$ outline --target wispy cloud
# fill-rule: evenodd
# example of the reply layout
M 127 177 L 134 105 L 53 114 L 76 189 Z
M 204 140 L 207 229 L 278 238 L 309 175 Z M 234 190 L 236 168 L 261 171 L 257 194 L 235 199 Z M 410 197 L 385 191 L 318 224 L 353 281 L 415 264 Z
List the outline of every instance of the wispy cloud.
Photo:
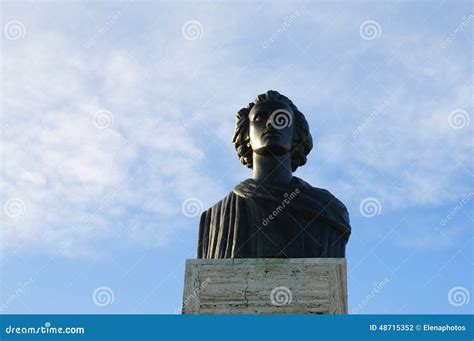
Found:
M 462 47 L 454 43 L 441 50 L 440 45 L 444 37 L 420 26 L 416 32 L 401 33 L 376 10 L 369 17 L 362 7 L 352 5 L 353 11 L 340 11 L 338 6 L 302 2 L 297 4 L 288 3 L 252 12 L 248 4 L 232 5 L 212 3 L 186 7 L 185 11 L 170 4 L 160 4 L 162 11 L 143 11 L 145 4 L 94 6 L 38 6 L 35 12 L 25 11 L 29 4 L 8 8 L 5 18 L 22 21 L 27 33 L 18 40 L 5 40 L 3 62 L 3 170 L 1 183 L 4 203 L 11 198 L 20 198 L 24 204 L 24 213 L 17 217 L 1 216 L 5 223 L 1 244 L 4 252 L 41 250 L 76 257 L 97 256 L 96 243 L 119 237 L 119 241 L 154 247 L 164 244 L 174 231 L 193 227 L 197 223 L 182 214 L 181 205 L 186 198 L 197 197 L 207 208 L 249 173 L 236 160 L 230 143 L 234 113 L 259 93 L 269 89 L 279 90 L 292 98 L 310 122 L 316 145 L 308 163 L 299 174 L 316 186 L 327 187 L 356 206 L 362 198 L 372 196 L 381 201 L 384 211 L 441 203 L 459 196 L 472 169 L 468 164 L 472 124 L 461 129 L 453 129 L 448 120 L 450 112 L 460 108 L 472 116 L 473 110 L 468 82 L 469 62 Z M 368 19 L 377 21 L 382 31 L 375 39 L 366 40 L 359 34 L 360 25 Z M 199 22 L 201 31 L 197 39 L 186 39 L 182 32 L 184 24 L 192 20 Z M 110 119 L 104 129 L 93 120 L 105 110 Z M 262 45 L 288 19 L 292 18 L 265 49 Z M 52 16 L 60 18 L 59 23 L 49 23 Z M 352 131 L 362 126 L 355 138 Z M 226 19 L 231 12 L 234 20 Z

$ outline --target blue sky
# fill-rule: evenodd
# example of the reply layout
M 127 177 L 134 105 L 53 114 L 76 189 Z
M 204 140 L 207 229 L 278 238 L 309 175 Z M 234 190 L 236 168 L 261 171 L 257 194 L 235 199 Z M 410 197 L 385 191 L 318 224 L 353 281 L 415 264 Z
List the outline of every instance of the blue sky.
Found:
M 252 174 L 239 163 L 231 143 L 235 113 L 266 90 L 275 89 L 291 98 L 308 119 L 315 146 L 306 165 L 294 173 L 314 186 L 328 189 L 348 206 L 353 229 L 347 250 L 350 313 L 472 313 L 473 249 L 472 68 L 474 11 L 469 1 L 293 2 L 138 2 L 27 2 L 2 2 L 2 159 L 1 308 L 3 313 L 178 313 L 182 297 L 185 258 L 195 258 L 198 217 L 182 205 L 188 199 L 205 209 L 226 195 L 238 183 Z M 107 286 L 105 305 L 93 300 L 95 290 Z

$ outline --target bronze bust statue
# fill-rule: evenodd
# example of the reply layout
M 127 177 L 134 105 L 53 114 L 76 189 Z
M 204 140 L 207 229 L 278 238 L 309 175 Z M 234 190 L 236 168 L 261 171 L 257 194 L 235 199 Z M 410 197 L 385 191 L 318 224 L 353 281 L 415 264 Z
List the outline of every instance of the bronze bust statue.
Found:
M 201 215 L 199 231 L 197 258 L 296 258 L 345 257 L 345 247 L 351 231 L 348 212 L 344 204 L 327 190 L 313 187 L 304 181 L 292 175 L 293 171 L 306 163 L 306 158 L 313 146 L 312 139 L 306 119 L 290 99 L 275 91 L 269 91 L 258 96 L 256 100 L 238 112 L 234 135 L 232 140 L 240 160 L 244 165 L 252 169 L 253 176 L 237 185 L 232 192 Z

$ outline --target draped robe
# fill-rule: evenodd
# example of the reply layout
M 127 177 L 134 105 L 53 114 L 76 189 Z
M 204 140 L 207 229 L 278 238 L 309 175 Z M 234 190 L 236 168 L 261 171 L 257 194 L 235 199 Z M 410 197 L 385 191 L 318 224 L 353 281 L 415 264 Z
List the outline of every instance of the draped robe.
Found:
M 292 258 L 345 257 L 345 247 L 351 232 L 348 211 L 342 202 L 326 190 L 313 187 L 298 177 L 294 177 L 289 185 L 262 185 L 251 179 L 247 179 L 238 185 L 223 199 L 202 213 L 199 228 L 197 258 Z

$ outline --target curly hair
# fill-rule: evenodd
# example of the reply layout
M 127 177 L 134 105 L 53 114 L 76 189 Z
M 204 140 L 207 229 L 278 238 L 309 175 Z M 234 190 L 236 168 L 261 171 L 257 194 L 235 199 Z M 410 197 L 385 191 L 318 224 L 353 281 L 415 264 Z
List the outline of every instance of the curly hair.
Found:
M 294 125 L 291 155 L 291 163 L 292 171 L 305 164 L 307 160 L 306 156 L 308 155 L 313 147 L 312 137 L 309 131 L 309 127 L 304 115 L 297 108 L 290 99 L 276 91 L 270 90 L 263 94 L 258 95 L 257 98 L 246 107 L 239 110 L 236 116 L 236 124 L 232 141 L 237 152 L 237 155 L 242 164 L 249 168 L 253 168 L 253 160 L 252 155 L 253 151 L 250 144 L 249 129 L 249 114 L 252 108 L 257 104 L 266 101 L 274 101 L 283 103 L 289 106 L 292 110 L 294 114 Z

